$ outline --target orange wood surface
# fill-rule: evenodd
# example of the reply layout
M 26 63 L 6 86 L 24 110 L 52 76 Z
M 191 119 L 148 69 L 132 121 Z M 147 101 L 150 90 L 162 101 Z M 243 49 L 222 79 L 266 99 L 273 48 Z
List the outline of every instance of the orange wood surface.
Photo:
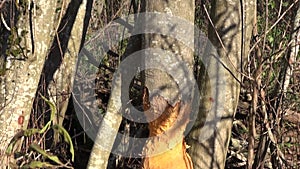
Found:
M 164 98 L 160 96 L 156 96 L 152 99 L 150 103 L 147 89 L 144 89 L 143 104 L 144 110 L 147 110 L 146 115 L 147 119 L 156 119 L 149 123 L 149 138 L 154 138 L 146 143 L 144 150 L 145 154 L 149 156 L 144 159 L 143 166 L 144 169 L 193 169 L 192 161 L 190 157 L 186 151 L 186 144 L 183 138 L 183 132 L 189 120 L 188 118 L 184 119 L 182 117 L 190 117 L 186 115 L 181 114 L 187 110 L 179 111 L 186 108 L 182 106 L 180 102 L 176 103 L 174 107 L 169 104 Z M 179 126 L 176 126 L 175 130 L 170 130 L 174 124 L 179 122 L 176 120 L 181 120 Z M 159 154 L 155 155 L 154 156 L 152 152 L 159 151 L 160 148 L 163 151 Z M 159 138 L 154 136 L 161 136 Z

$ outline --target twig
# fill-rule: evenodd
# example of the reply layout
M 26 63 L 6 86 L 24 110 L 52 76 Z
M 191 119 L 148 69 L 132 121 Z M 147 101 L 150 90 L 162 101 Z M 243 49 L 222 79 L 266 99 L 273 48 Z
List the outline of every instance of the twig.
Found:
M 1 10 L 3 6 L 6 1 L 7 0 L 3 0 L 0 4 L 0 8 Z
M 11 29 L 7 24 L 3 16 L 3 13 L 0 14 L 1 16 L 1 20 L 5 28 L 9 31 L 11 31 Z

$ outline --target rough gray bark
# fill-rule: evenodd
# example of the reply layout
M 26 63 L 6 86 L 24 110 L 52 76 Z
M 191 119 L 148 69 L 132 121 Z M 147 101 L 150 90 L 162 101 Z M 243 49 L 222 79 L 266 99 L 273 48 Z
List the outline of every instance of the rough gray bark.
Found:
M 36 91 L 45 59 L 54 35 L 55 28 L 57 23 L 54 19 L 55 17 L 55 11 L 57 7 L 57 1 L 50 0 L 44 0 L 38 1 L 34 4 L 38 7 L 33 9 L 35 15 L 32 19 L 32 33 L 29 27 L 30 23 L 29 14 L 28 10 L 24 15 L 21 13 L 16 26 L 17 27 L 18 37 L 22 38 L 21 45 L 24 49 L 24 56 L 20 55 L 19 57 L 25 57 L 25 60 L 19 60 L 9 55 L 6 61 L 10 63 L 5 73 L 1 78 L 1 101 L 0 124 L 0 154 L 1 168 L 8 165 L 9 160 L 5 153 L 5 151 L 11 139 L 16 133 L 18 129 L 26 128 L 31 110 Z M 23 124 L 18 124 L 18 118 L 23 115 L 25 119 Z M 21 32 L 28 32 L 22 37 Z M 33 34 L 33 38 L 32 40 L 29 33 Z M 45 20 L 49 21 L 49 23 L 45 25 Z
M 216 0 L 212 1 L 211 14 L 211 18 L 214 25 L 209 27 L 209 38 L 214 46 L 216 47 L 218 54 L 211 50 L 206 53 L 207 56 L 219 55 L 221 62 L 225 65 L 222 67 L 217 67 L 212 64 L 206 69 L 210 69 L 214 68 L 216 77 L 207 77 L 207 74 L 203 73 L 199 80 L 200 93 L 204 99 L 201 102 L 197 121 L 189 135 L 188 139 L 188 143 L 191 147 L 189 151 L 193 161 L 195 169 L 214 168 L 224 168 L 231 131 L 233 117 L 236 110 L 240 87 L 242 66 L 245 61 L 247 61 L 247 56 L 249 49 L 250 39 L 252 31 L 253 13 L 251 10 L 255 4 L 255 1 L 237 1 Z M 225 103 L 220 103 L 223 108 L 223 112 L 217 112 L 217 114 L 221 114 L 220 121 L 217 121 L 213 135 L 208 140 L 201 140 L 201 129 L 205 120 L 204 117 L 206 117 L 211 107 L 210 106 L 215 99 L 213 97 L 225 97 L 224 99 Z M 210 98 L 211 96 L 209 90 L 219 90 L 212 87 L 208 80 L 212 78 L 219 78 L 223 75 L 226 81 L 225 90 L 217 91 L 217 95 Z
M 49 96 L 51 101 L 56 104 L 57 111 L 59 112 L 59 119 L 55 119 L 55 123 L 62 124 L 64 117 L 66 111 L 73 86 L 74 77 L 75 71 L 76 66 L 77 56 L 79 52 L 82 39 L 83 35 L 84 20 L 86 13 L 86 8 L 87 4 L 86 0 L 83 0 L 79 7 L 75 21 L 72 26 L 72 28 L 68 42 L 66 51 L 63 55 L 63 59 L 60 64 L 60 67 L 54 72 L 53 79 L 50 83 L 48 87 Z M 49 65 L 48 68 L 52 68 Z M 53 65 L 53 63 L 49 63 Z
M 72 31 L 68 40 L 67 49 L 59 68 L 51 67 L 47 70 L 43 70 L 45 61 L 49 53 L 54 38 L 57 38 L 58 28 L 62 18 L 65 14 L 65 10 L 71 1 L 64 1 L 61 3 L 57 3 L 57 1 L 40 1 L 34 5 L 32 13 L 35 15 L 30 19 L 29 20 L 30 15 L 27 13 L 21 16 L 17 26 L 19 33 L 25 30 L 29 31 L 23 38 L 20 44 L 24 47 L 23 52 L 27 54 L 25 60 L 11 60 L 11 66 L 5 73 L 1 82 L 1 126 L 0 136 L 1 140 L 1 161 L 4 161 L 0 165 L 1 168 L 8 165 L 12 160 L 10 157 L 5 155 L 5 150 L 12 137 L 15 135 L 18 129 L 26 129 L 32 108 L 33 99 L 34 99 L 42 71 L 50 72 L 55 69 L 56 71 L 52 78 L 54 78 L 55 84 L 51 82 L 49 92 L 60 98 L 52 99 L 57 103 L 57 107 L 61 114 L 59 117 L 63 118 L 70 95 L 72 87 L 72 81 L 74 74 L 76 58 L 80 47 L 83 31 L 83 27 L 87 1 L 84 0 L 79 9 L 76 16 L 73 16 L 75 21 L 71 27 Z M 23 115 L 25 119 L 23 124 L 18 124 L 18 118 Z M 29 26 L 29 22 L 32 19 L 31 23 L 33 27 L 31 32 Z M 56 12 L 57 8 L 61 8 L 61 12 Z M 34 35 L 32 40 L 30 34 Z M 50 23 L 45 24 L 45 20 Z M 62 118 L 59 122 L 62 123 Z
M 165 53 L 166 57 L 158 57 L 148 56 L 146 52 L 145 59 L 145 66 L 148 67 L 147 65 L 153 65 L 154 62 L 166 64 L 169 68 L 166 67 L 164 71 L 149 70 L 145 72 L 146 75 L 145 80 L 145 84 L 150 92 L 150 97 L 156 89 L 161 91 L 158 94 L 164 97 L 167 101 L 173 105 L 179 101 L 179 95 L 180 95 L 177 83 L 182 83 L 174 79 L 170 73 L 171 72 L 178 71 L 174 69 L 180 69 L 181 63 L 186 64 L 187 68 L 191 71 L 193 70 L 193 51 L 190 44 L 194 43 L 194 29 L 189 27 L 184 30 L 185 26 L 192 26 L 190 25 L 174 25 L 177 21 L 173 18 L 169 22 L 167 18 L 163 19 L 161 18 L 149 17 L 150 19 L 145 20 L 145 29 L 153 30 L 158 29 L 157 34 L 150 35 L 146 33 L 143 43 L 143 48 L 160 48 L 167 52 L 172 52 L 175 56 L 167 56 L 172 53 Z M 192 25 L 194 21 L 194 1 L 190 0 L 183 3 L 180 1 L 173 1 L 159 0 L 157 1 L 148 1 L 146 5 L 146 12 L 160 12 L 171 16 L 178 17 L 187 21 Z M 180 72 L 176 72 L 177 79 L 185 79 L 187 75 L 186 72 Z M 158 33 L 164 33 L 168 36 L 163 36 Z M 160 22 L 160 20 L 164 20 L 164 23 Z M 177 33 L 178 37 L 173 36 Z M 154 54 L 156 53 L 155 49 L 153 49 Z M 146 63 L 151 62 L 153 63 Z
M 71 19 L 67 21 L 65 20 L 61 20 L 60 25 L 66 26 L 65 27 L 65 30 L 57 31 L 56 38 L 57 41 L 56 52 L 53 48 L 48 58 L 52 58 L 46 60 L 44 69 L 47 89 L 48 89 L 49 99 L 51 102 L 55 103 L 58 114 L 53 121 L 54 124 L 58 124 L 62 125 L 67 109 L 71 94 L 73 86 L 74 77 L 75 77 L 77 57 L 80 50 L 82 39 L 84 36 L 85 19 L 87 10 L 87 1 L 83 0 L 80 4 L 80 0 L 75 4 L 70 1 L 65 1 L 62 5 L 62 12 L 60 17 L 64 16 L 73 16 L 74 22 L 71 21 Z M 59 34 L 66 34 L 70 36 L 64 39 L 60 38 Z M 54 142 L 57 142 L 59 135 L 54 135 Z M 70 8 L 77 12 L 76 16 L 71 12 Z M 65 13 L 64 8 L 66 9 L 67 6 L 69 10 L 69 13 Z M 71 27 L 68 30 L 67 27 Z M 57 62 L 58 59 L 61 62 Z M 48 78 L 51 81 L 47 81 Z M 58 53 L 58 49 L 60 49 Z M 59 29 L 59 27 L 56 28 Z

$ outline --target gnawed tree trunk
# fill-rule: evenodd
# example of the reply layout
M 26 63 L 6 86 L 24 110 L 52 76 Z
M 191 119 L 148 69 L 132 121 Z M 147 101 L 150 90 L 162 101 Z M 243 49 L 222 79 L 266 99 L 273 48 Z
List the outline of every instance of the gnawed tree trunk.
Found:
M 209 70 L 214 68 L 216 77 L 208 77 L 206 73 L 203 73 L 199 79 L 200 94 L 203 98 L 201 102 L 197 121 L 190 133 L 189 132 L 188 143 L 191 147 L 189 150 L 195 169 L 218 168 L 224 168 L 231 131 L 233 117 L 236 110 L 239 94 L 241 78 L 241 74 L 243 63 L 247 61 L 247 56 L 249 49 L 250 39 L 252 31 L 253 13 L 253 6 L 257 2 L 253 1 L 237 1 L 215 0 L 212 1 L 211 14 L 211 18 L 214 25 L 209 27 L 209 38 L 217 50 L 218 54 L 213 50 L 209 50 L 206 54 L 207 56 L 220 57 L 220 61 L 224 64 L 222 67 L 218 67 L 211 64 L 204 69 Z M 223 108 L 222 112 L 216 112 L 221 120 L 216 121 L 216 126 L 211 126 L 210 131 L 213 127 L 213 134 L 209 139 L 203 140 L 201 130 L 204 124 L 206 115 L 211 109 L 210 104 L 215 101 L 214 97 L 224 97 L 224 103 L 219 103 Z M 220 91 L 218 88 L 211 88 L 209 79 L 221 78 L 223 75 L 226 81 L 225 90 Z M 217 95 L 211 98 L 209 90 L 216 90 Z M 222 82 L 217 80 L 217 83 Z
M 116 77 L 113 83 L 111 96 L 109 102 L 108 109 L 101 123 L 90 158 L 88 166 L 90 168 L 106 168 L 109 155 L 113 145 L 120 124 L 122 119 L 120 112 L 121 105 L 126 103 L 121 102 L 123 94 L 121 98 L 121 88 L 122 84 L 120 74 L 115 74 Z M 188 66 L 189 73 L 191 74 L 193 59 L 193 53 L 189 48 L 176 41 L 175 36 L 176 32 L 173 30 L 173 38 L 164 38 L 159 35 L 155 36 L 146 36 L 143 42 L 142 48 L 156 47 L 160 49 L 166 49 L 166 51 L 173 51 L 176 57 L 170 60 L 167 57 L 163 58 L 157 57 L 152 60 L 152 64 L 156 62 L 165 62 L 165 64 L 170 64 L 172 69 L 178 68 L 181 70 L 178 66 L 182 66 L 177 62 L 182 61 L 187 68 Z M 151 79 L 146 80 L 147 85 L 152 95 L 153 89 L 168 86 L 164 91 L 164 93 L 158 93 L 163 99 L 159 104 L 165 104 L 172 110 L 177 102 L 179 104 L 180 99 L 179 98 L 180 94 L 176 83 L 181 83 L 178 81 L 174 81 L 168 74 L 164 73 L 154 77 L 151 77 L 150 72 L 146 72 Z M 179 1 L 174 2 L 160 1 L 150 1 L 144 2 L 144 0 L 142 6 L 148 8 L 148 11 L 166 12 L 171 15 L 182 17 L 192 23 L 194 20 L 194 2 L 190 1 L 179 4 Z M 175 132 L 177 134 L 173 141 L 179 141 L 169 145 L 171 149 L 178 144 L 180 150 L 179 155 L 186 155 L 185 150 L 185 144 L 183 144 L 183 130 L 186 124 L 186 121 L 182 121 L 182 129 Z M 168 27 L 165 22 L 161 25 L 157 25 L 159 18 L 155 18 L 150 22 L 151 16 L 148 21 L 141 19 L 139 22 L 149 24 L 151 28 L 159 29 L 163 26 L 164 31 L 168 33 L 175 24 L 171 22 L 172 25 Z M 193 25 L 191 29 L 182 29 L 181 32 L 181 38 L 186 37 L 182 32 L 186 30 L 189 35 L 185 40 L 185 44 L 193 44 Z M 189 113 L 188 108 L 191 103 L 185 102 L 180 102 L 180 112 L 182 117 L 182 113 L 186 111 L 185 117 L 189 117 Z M 140 44 L 132 45 L 132 41 L 129 42 L 125 56 L 139 49 Z M 184 79 L 185 75 L 183 70 L 178 74 L 178 78 Z M 133 31 L 134 33 L 136 28 L 138 32 L 142 29 L 138 23 L 138 27 L 135 26 Z M 133 69 L 138 70 L 138 65 L 133 65 L 129 69 Z M 122 77 L 122 80 L 129 81 L 133 79 L 126 79 L 126 77 Z M 164 142 L 169 141 L 164 137 Z M 158 106 L 158 102 L 153 105 L 154 106 Z M 185 164 L 180 161 L 181 166 Z M 145 29 L 141 33 L 147 32 Z M 155 44 L 156 39 L 159 43 Z M 145 61 L 145 57 L 141 60 Z M 136 63 L 138 59 L 133 61 Z M 128 89 L 124 93 L 127 94 Z M 153 149 L 155 146 L 151 145 Z M 162 165 L 163 168 L 166 165 Z M 172 141 L 173 138 L 169 140 Z
M 188 82 L 193 76 L 193 56 L 194 30 L 193 26 L 194 18 L 194 10 L 195 8 L 193 0 L 182 2 L 179 0 L 172 1 L 159 0 L 155 1 L 146 1 L 146 12 L 159 12 L 162 14 L 154 15 L 145 15 L 144 26 L 145 32 L 153 31 L 149 34 L 145 34 L 142 47 L 146 49 L 143 61 L 145 65 L 145 86 L 149 91 L 149 103 L 144 103 L 144 108 L 149 124 L 150 135 L 144 149 L 143 155 L 146 155 L 142 166 L 146 169 L 161 169 L 159 168 L 188 169 L 193 168 L 191 160 L 189 156 L 186 152 L 186 144 L 184 140 L 184 132 L 189 122 L 192 109 L 192 105 L 194 84 Z M 182 22 L 174 17 L 178 17 L 186 22 Z M 189 90 L 187 93 L 185 90 Z
M 149 91 L 144 91 L 145 96 L 143 106 L 145 111 L 147 110 L 146 116 L 150 119 L 156 118 L 149 123 L 149 139 L 145 146 L 144 151 L 146 157 L 143 163 L 143 167 L 146 169 L 162 169 L 166 168 L 179 169 L 192 169 L 193 167 L 192 162 L 190 157 L 186 151 L 186 144 L 183 138 L 179 139 L 178 137 L 183 137 L 183 134 L 187 125 L 190 119 L 188 112 L 192 110 L 189 109 L 190 105 L 187 104 L 182 106 L 180 101 L 173 106 L 168 103 L 162 96 L 156 96 L 152 98 L 151 102 L 149 102 Z M 182 120 L 179 126 L 172 130 L 172 127 L 178 123 L 178 120 Z M 158 113 L 160 116 L 156 117 Z M 172 132 L 168 132 L 169 129 Z M 144 90 L 149 90 L 145 88 Z M 161 154 L 156 154 L 158 152 Z

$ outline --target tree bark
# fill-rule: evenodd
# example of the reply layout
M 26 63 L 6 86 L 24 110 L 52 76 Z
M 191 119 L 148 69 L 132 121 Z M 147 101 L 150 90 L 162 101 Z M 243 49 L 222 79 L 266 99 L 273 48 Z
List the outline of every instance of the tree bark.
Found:
M 143 48 L 146 49 L 143 61 L 145 65 L 145 86 L 149 91 L 149 103 L 144 104 L 144 108 L 149 124 L 150 135 L 142 153 L 145 157 L 143 164 L 144 169 L 161 169 L 159 168 L 189 169 L 193 167 L 192 162 L 189 156 L 186 152 L 186 144 L 184 140 L 184 133 L 190 119 L 193 96 L 193 85 L 186 82 L 193 78 L 194 30 L 193 26 L 194 20 L 194 12 L 195 8 L 193 0 L 186 1 L 183 3 L 179 0 L 172 1 L 160 0 L 155 1 L 146 1 L 146 12 L 159 12 L 162 14 L 155 16 L 146 16 L 144 30 L 158 30 L 144 35 L 143 44 Z M 183 22 L 178 21 L 175 17 L 182 18 Z M 183 88 L 190 89 L 188 95 Z M 151 106 L 146 108 L 147 104 Z M 162 19 L 165 17 L 169 19 Z
M 68 105 L 72 90 L 73 84 L 76 68 L 77 57 L 84 39 L 87 26 L 89 25 L 85 21 L 89 19 L 88 15 L 91 9 L 91 1 L 88 2 L 85 0 L 81 1 L 64 1 L 61 8 L 62 12 L 60 16 L 60 24 L 57 28 L 56 36 L 54 41 L 49 55 L 45 62 L 45 65 L 43 70 L 44 78 L 40 82 L 42 87 L 45 82 L 45 88 L 48 90 L 49 100 L 55 103 L 58 114 L 52 123 L 62 125 Z M 58 141 L 57 136 L 54 136 L 54 141 Z
M 15 38 L 21 38 L 20 46 L 22 47 L 22 51 L 16 56 L 9 55 L 6 59 L 6 69 L 5 73 L 1 78 L 1 101 L 0 124 L 0 148 L 1 168 L 8 165 L 9 161 L 9 157 L 5 155 L 5 151 L 10 141 L 19 129 L 26 128 L 28 123 L 29 118 L 31 111 L 33 100 L 35 96 L 44 62 L 52 40 L 54 36 L 54 31 L 57 24 L 55 20 L 55 11 L 57 7 L 57 1 L 49 0 L 37 1 L 32 11 L 28 11 L 26 6 L 23 8 L 24 12 L 20 14 L 17 24 L 13 31 Z M 24 116 L 25 121 L 21 124 L 17 123 L 20 116 Z M 49 21 L 49 24 L 45 24 L 45 20 Z
M 223 66 L 219 67 L 213 64 L 208 65 L 205 69 L 209 72 L 212 69 L 216 69 L 214 70 L 216 77 L 209 77 L 207 73 L 202 73 L 201 77 L 199 78 L 198 83 L 200 90 L 200 94 L 203 98 L 201 102 L 197 121 L 189 135 L 188 139 L 188 143 L 191 147 L 189 151 L 193 161 L 195 169 L 214 168 L 224 168 L 231 131 L 233 117 L 236 110 L 239 95 L 240 85 L 242 78 L 241 73 L 243 65 L 247 60 L 247 58 L 252 30 L 253 14 L 253 5 L 255 5 L 255 1 L 237 1 L 215 0 L 212 1 L 211 14 L 211 19 L 213 26 L 209 26 L 209 39 L 217 50 L 218 51 L 208 50 L 205 57 L 209 56 L 212 57 L 219 56 L 221 62 Z M 217 110 L 216 113 L 220 119 L 215 125 L 209 127 L 208 131 L 213 130 L 213 134 L 210 138 L 203 140 L 205 133 L 201 132 L 201 128 L 204 127 L 204 123 L 209 112 L 215 110 L 210 110 L 213 102 L 221 97 L 224 97 L 224 103 L 217 103 L 221 106 L 223 106 L 222 110 Z M 223 75 L 226 82 L 225 87 L 221 92 L 218 88 L 211 88 L 212 86 L 211 82 L 222 83 L 217 78 L 221 79 Z M 213 97 L 209 91 L 212 91 L 215 90 L 216 95 Z
M 69 14 L 74 20 L 68 28 L 70 35 L 64 39 L 65 44 L 53 43 L 54 38 L 59 38 L 54 34 L 62 31 L 57 24 L 66 25 L 61 22 L 68 21 L 62 19 L 65 14 L 65 7 L 72 3 L 65 1 L 61 3 L 57 3 L 57 1 L 39 1 L 35 4 L 28 4 L 32 6 L 32 10 L 20 14 L 20 18 L 16 27 L 19 34 L 17 36 L 23 38 L 20 45 L 23 47 L 22 52 L 25 58 L 19 60 L 8 55 L 8 61 L 12 63 L 2 78 L 1 85 L 1 128 L 0 132 L 1 144 L 1 162 L 0 167 L 8 166 L 9 162 L 13 162 L 13 154 L 4 155 L 6 148 L 19 129 L 26 129 L 32 108 L 33 101 L 35 97 L 42 72 L 47 75 L 48 80 L 54 79 L 56 83 L 55 85 L 47 83 L 47 87 L 50 87 L 51 92 L 55 91 L 60 94 L 61 98 L 54 99 L 61 114 L 60 125 L 62 122 L 72 87 L 72 78 L 74 73 L 76 60 L 79 50 L 83 33 L 83 28 L 86 9 L 86 0 L 85 0 L 74 14 Z M 58 65 L 52 66 L 46 65 L 55 60 L 49 53 L 52 49 L 51 42 L 58 48 L 62 47 L 59 45 L 65 46 L 67 52 L 58 53 L 55 57 L 64 58 Z M 24 122 L 20 124 L 20 116 L 24 116 Z M 60 8 L 61 12 L 55 11 Z M 44 24 L 46 20 L 49 24 Z M 24 34 L 20 32 L 27 32 Z

